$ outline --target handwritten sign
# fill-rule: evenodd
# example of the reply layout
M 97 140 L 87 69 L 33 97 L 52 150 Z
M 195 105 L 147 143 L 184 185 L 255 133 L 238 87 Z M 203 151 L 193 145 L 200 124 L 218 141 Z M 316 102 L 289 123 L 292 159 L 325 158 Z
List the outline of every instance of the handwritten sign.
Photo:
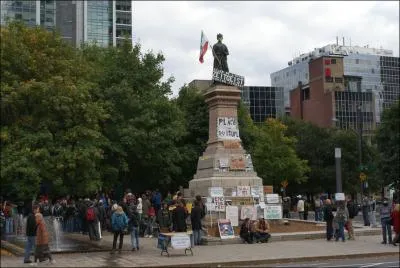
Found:
M 280 205 L 266 205 L 264 209 L 264 218 L 267 219 L 282 219 L 282 206 Z
M 171 238 L 171 244 L 172 248 L 177 249 L 184 249 L 189 248 L 191 247 L 191 243 L 189 235 L 187 234 L 181 233 L 183 234 L 176 233 L 178 234 L 174 234 Z
M 227 72 L 217 69 L 214 68 L 213 73 L 213 80 L 216 81 L 229 85 L 240 87 L 244 86 L 244 77 L 231 73 Z
M 262 193 L 262 188 L 259 186 L 252 186 L 251 189 L 251 196 L 254 197 L 260 197 L 260 195 L 264 195 Z
M 257 220 L 257 208 L 254 206 L 242 206 L 241 209 L 241 219 L 243 220 L 247 218 L 249 218 L 251 220 Z
M 217 120 L 217 137 L 218 139 L 231 140 L 240 140 L 237 118 L 233 117 L 218 117 Z
M 237 206 L 226 206 L 226 218 L 230 220 L 232 224 L 232 226 L 239 226 L 238 221 L 239 216 L 238 213 L 239 210 Z
M 250 186 L 237 186 L 237 196 L 240 197 L 247 197 L 251 196 L 250 191 Z
M 237 156 L 231 156 L 230 161 L 230 167 L 229 165 L 230 170 L 244 170 L 246 169 L 246 165 L 244 156 L 239 155 Z
M 277 194 L 266 194 L 266 199 L 267 203 L 272 204 L 280 203 L 279 202 L 279 195 Z
M 224 196 L 223 192 L 223 188 L 221 187 L 209 187 L 209 195 L 212 197 L 219 197 Z
M 212 197 L 212 211 L 221 211 L 221 212 L 225 211 L 225 203 L 223 195 L 222 197 Z

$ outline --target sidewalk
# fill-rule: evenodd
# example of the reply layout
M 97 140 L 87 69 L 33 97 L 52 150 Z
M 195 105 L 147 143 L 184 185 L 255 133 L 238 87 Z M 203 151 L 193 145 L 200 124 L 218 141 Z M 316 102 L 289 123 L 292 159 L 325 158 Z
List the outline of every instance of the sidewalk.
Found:
M 107 252 L 62 254 L 57 254 L 53 255 L 57 263 L 53 265 L 46 264 L 40 264 L 39 267 L 43 266 L 46 267 L 52 266 L 57 267 L 130 267 L 181 266 L 186 267 L 203 265 L 216 267 L 219 265 L 241 265 L 264 264 L 278 262 L 288 262 L 296 260 L 310 261 L 313 260 L 343 257 L 368 257 L 387 255 L 389 254 L 394 255 L 399 254 L 399 248 L 392 245 L 380 245 L 382 236 L 363 236 L 354 241 L 338 242 L 328 242 L 324 239 L 316 240 L 290 241 L 282 241 L 265 244 L 239 244 L 207 246 L 198 246 L 193 249 L 194 256 L 184 256 L 184 250 L 170 250 L 171 257 L 160 256 L 160 250 L 156 248 L 156 239 L 140 239 L 140 252 L 133 252 L 129 251 L 130 236 L 125 238 L 124 245 L 124 253 L 120 254 L 111 255 Z M 14 267 L 29 266 L 22 264 L 22 257 L 6 256 L 2 256 L 1 261 L 1 267 Z M 112 238 L 110 235 L 106 235 L 99 243 L 111 248 Z

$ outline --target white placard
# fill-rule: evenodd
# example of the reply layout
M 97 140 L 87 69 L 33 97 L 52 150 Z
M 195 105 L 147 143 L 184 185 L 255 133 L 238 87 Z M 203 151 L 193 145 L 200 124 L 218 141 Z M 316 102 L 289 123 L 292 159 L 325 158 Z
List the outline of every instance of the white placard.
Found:
M 183 249 L 190 248 L 191 246 L 190 236 L 188 234 L 182 233 L 183 234 L 176 233 L 178 234 L 174 234 L 171 238 L 171 244 L 172 248 L 177 249 Z
M 251 195 L 250 190 L 250 186 L 237 186 L 237 196 L 240 197 L 250 197 Z
M 239 208 L 236 206 L 226 206 L 226 219 L 229 219 L 231 222 L 232 226 L 239 226 L 238 220 L 239 216 L 238 214 L 239 212 Z
M 344 193 L 335 193 L 335 200 L 338 201 L 345 201 L 345 197 Z
M 221 187 L 209 187 L 209 196 L 214 197 L 222 197 L 224 196 L 223 192 L 223 188 Z
M 243 220 L 247 218 L 249 218 L 251 220 L 257 220 L 257 208 L 254 206 L 249 206 L 245 205 L 241 207 L 241 219 Z
M 282 219 L 282 206 L 280 205 L 266 205 L 264 209 L 264 218 L 267 219 Z
M 212 200 L 213 207 L 213 211 L 217 211 L 224 212 L 225 210 L 225 201 L 223 196 L 221 197 L 213 197 Z
M 254 197 L 260 197 L 261 194 L 263 190 L 262 187 L 258 186 L 252 186 L 251 189 L 251 196 Z
M 279 202 L 279 195 L 277 194 L 266 194 L 266 202 L 269 204 L 278 204 Z
M 266 206 L 265 202 L 261 201 L 263 202 L 261 202 L 260 200 L 259 205 L 261 209 L 264 209 Z
M 219 167 L 221 168 L 225 168 L 229 167 L 229 159 L 227 158 L 223 158 L 219 159 Z
M 217 120 L 217 137 L 218 139 L 229 140 L 240 140 L 238 124 L 237 118 L 235 117 L 218 117 Z

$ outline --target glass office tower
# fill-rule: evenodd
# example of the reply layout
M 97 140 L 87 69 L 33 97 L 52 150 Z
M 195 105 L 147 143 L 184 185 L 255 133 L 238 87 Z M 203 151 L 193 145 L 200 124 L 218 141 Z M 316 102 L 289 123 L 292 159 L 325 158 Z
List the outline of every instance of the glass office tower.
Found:
M 126 38 L 132 42 L 133 30 L 133 1 L 127 0 L 83 1 L 61 0 L 56 1 L 52 0 L 20 1 L 9 0 L 5 1 L 1 1 L 1 24 L 7 23 L 7 20 L 20 20 L 30 26 L 40 25 L 48 30 L 57 29 L 65 40 L 67 40 L 76 46 L 80 46 L 83 43 L 94 42 L 100 46 L 117 46 Z

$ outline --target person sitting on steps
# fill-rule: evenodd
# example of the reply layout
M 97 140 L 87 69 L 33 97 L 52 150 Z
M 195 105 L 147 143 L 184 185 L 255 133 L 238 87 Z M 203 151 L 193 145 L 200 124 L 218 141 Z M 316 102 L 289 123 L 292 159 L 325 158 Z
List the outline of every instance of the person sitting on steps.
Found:
M 255 239 L 256 243 L 268 243 L 268 241 L 271 236 L 269 233 L 270 231 L 270 226 L 268 222 L 263 217 L 258 220 L 256 224 L 256 226 Z

